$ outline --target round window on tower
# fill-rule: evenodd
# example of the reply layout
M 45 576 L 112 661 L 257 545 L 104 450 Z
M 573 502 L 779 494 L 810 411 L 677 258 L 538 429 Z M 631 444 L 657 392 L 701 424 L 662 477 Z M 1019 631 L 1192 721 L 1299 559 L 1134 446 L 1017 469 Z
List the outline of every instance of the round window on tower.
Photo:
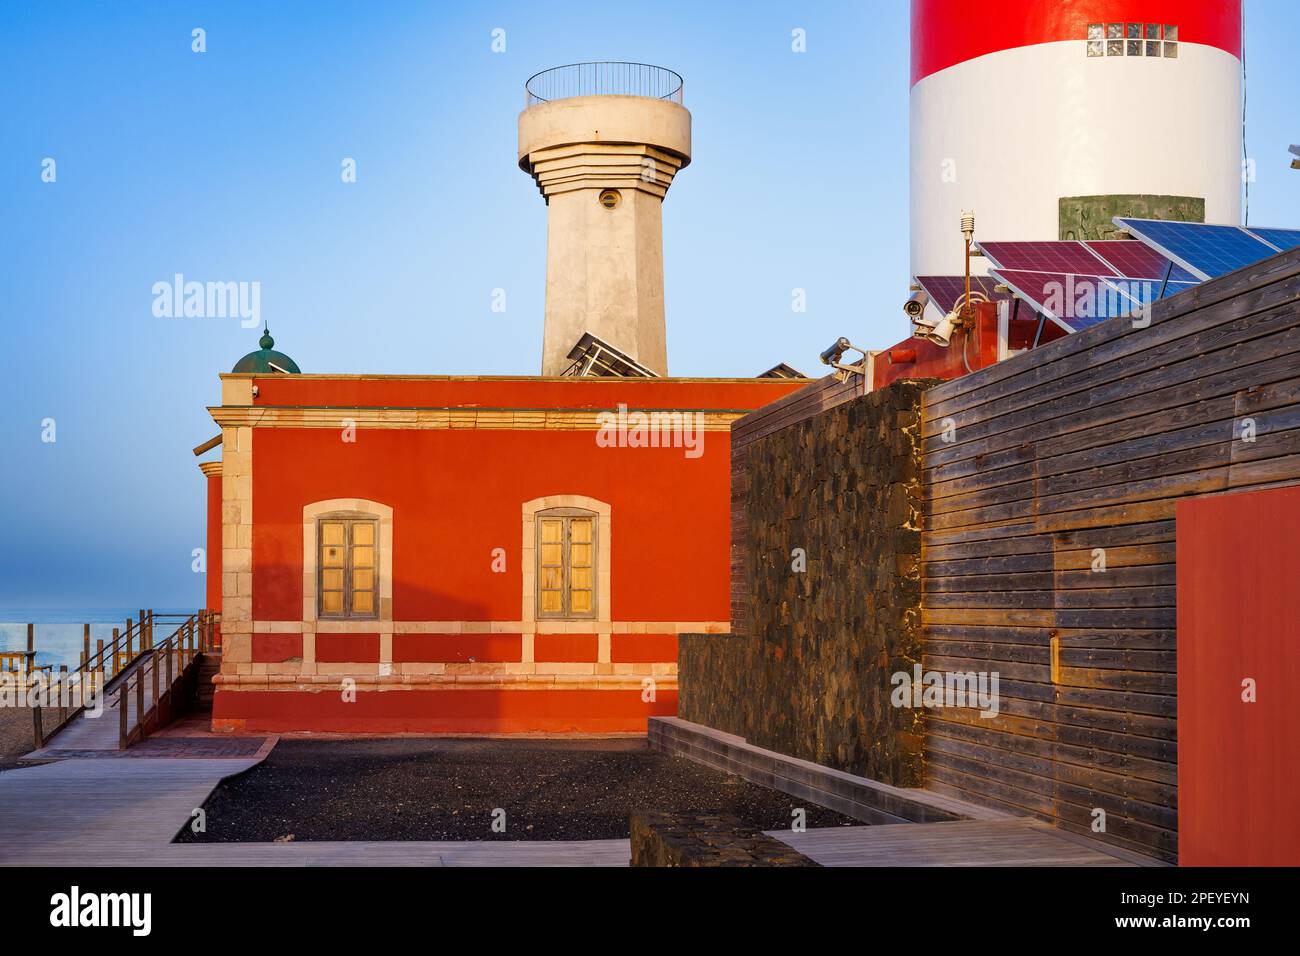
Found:
M 605 189 L 600 192 L 598 198 L 599 203 L 606 209 L 613 209 L 617 207 L 621 200 L 621 195 L 619 191 L 615 189 Z

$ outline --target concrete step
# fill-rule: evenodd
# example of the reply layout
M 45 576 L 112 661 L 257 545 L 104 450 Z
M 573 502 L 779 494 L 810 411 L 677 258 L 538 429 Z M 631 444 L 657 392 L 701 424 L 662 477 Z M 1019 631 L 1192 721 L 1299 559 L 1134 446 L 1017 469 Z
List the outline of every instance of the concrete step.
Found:
M 681 755 L 756 783 L 815 803 L 870 824 L 938 822 L 967 819 L 1004 821 L 1018 819 L 1009 815 L 921 789 L 900 788 L 749 744 L 744 738 L 678 718 L 653 717 L 648 720 L 648 741 L 653 749 Z

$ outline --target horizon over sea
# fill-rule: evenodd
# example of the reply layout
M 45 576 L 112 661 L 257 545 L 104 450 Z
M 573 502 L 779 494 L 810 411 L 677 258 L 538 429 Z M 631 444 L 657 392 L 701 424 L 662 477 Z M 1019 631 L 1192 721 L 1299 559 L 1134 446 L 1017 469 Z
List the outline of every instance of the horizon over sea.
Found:
M 92 653 L 97 640 L 111 641 L 113 627 L 124 628 L 128 618 L 134 619 L 139 616 L 140 608 L 109 608 L 72 609 L 0 609 L 0 651 L 26 651 L 26 628 L 28 623 L 34 624 L 35 665 L 67 666 L 71 670 L 78 666 L 83 645 L 83 628 L 88 622 L 91 626 Z M 156 614 L 192 614 L 198 608 L 152 608 Z M 155 638 L 159 640 L 169 635 L 159 625 Z

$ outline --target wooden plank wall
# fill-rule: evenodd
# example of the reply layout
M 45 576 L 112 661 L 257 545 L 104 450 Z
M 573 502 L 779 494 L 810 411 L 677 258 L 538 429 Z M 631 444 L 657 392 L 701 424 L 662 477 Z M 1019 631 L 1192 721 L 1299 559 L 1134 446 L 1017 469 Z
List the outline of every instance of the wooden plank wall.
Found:
M 731 428 L 731 524 L 730 567 L 731 597 L 731 633 L 744 635 L 750 633 L 749 591 L 745 573 L 746 537 L 746 497 L 749 492 L 748 471 L 748 447 L 758 439 L 844 403 L 863 393 L 863 381 L 860 375 L 852 375 L 844 382 L 837 381 L 834 376 L 827 376 L 754 411 L 733 422 Z
M 1202 285 L 1156 305 L 1149 328 L 1117 318 L 929 391 L 923 416 L 926 504 L 923 544 L 923 661 L 927 670 L 997 671 L 1000 675 L 1001 712 L 991 720 L 957 709 L 926 711 L 926 785 L 939 792 L 1042 818 L 1071 831 L 1090 834 L 1094 807 L 1106 811 L 1106 833 L 1093 836 L 1171 861 L 1177 854 L 1175 592 L 1175 504 L 1182 498 L 1300 481 L 1300 249 Z M 1242 441 L 1244 420 L 1255 420 L 1256 441 Z M 1093 571 L 1097 549 L 1104 549 L 1105 571 Z M 957 426 L 945 442 L 944 423 Z

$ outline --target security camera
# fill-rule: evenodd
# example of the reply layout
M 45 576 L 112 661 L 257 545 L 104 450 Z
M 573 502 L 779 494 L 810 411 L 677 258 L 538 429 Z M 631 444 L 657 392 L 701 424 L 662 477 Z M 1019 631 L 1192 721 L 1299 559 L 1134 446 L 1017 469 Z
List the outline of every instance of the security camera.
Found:
M 825 350 L 820 354 L 820 358 L 823 364 L 833 366 L 837 364 L 845 351 L 853 347 L 850 342 L 846 337 L 839 337 L 833 345 Z
M 909 296 L 903 307 L 906 315 L 914 320 L 923 314 L 930 300 L 928 294 L 923 291 L 916 291 Z
M 839 337 L 834 344 L 821 353 L 820 358 L 823 363 L 835 368 L 834 377 L 841 382 L 846 382 L 851 374 L 866 376 L 871 359 L 867 353 L 855 346 L 845 337 Z M 851 365 L 840 364 L 844 354 L 848 349 L 860 353 L 861 361 Z

